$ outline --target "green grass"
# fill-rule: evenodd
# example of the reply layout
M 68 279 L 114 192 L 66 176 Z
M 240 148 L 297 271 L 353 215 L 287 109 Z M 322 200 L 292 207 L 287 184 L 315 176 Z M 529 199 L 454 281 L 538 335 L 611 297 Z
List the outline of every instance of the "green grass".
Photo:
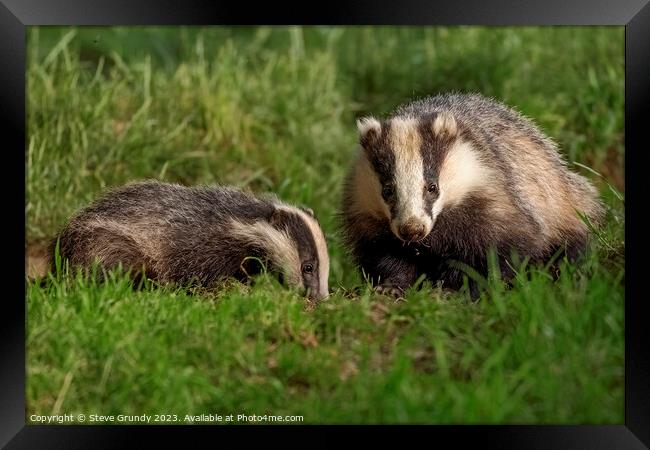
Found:
M 27 239 L 30 244 L 52 236 L 71 214 L 106 187 L 150 177 L 176 182 L 236 184 L 256 192 L 275 192 L 283 199 L 313 207 L 326 232 L 331 256 L 331 300 L 310 311 L 301 297 L 263 275 L 251 286 L 232 283 L 219 292 L 190 294 L 172 287 L 152 287 L 136 290 L 119 274 L 100 286 L 82 277 L 55 274 L 47 284 L 28 283 L 27 389 L 28 413 L 168 414 L 235 413 L 304 415 L 305 422 L 534 423 L 623 423 L 624 202 L 622 194 L 624 75 L 623 28 L 399 28 L 236 28 L 32 28 L 28 35 Z M 608 206 L 607 224 L 594 240 L 588 262 L 582 267 L 565 267 L 557 283 L 536 268 L 524 273 L 509 291 L 492 279 L 481 301 L 473 305 L 464 293 L 448 294 L 428 285 L 399 302 L 373 294 L 354 269 L 342 246 L 336 220 L 342 181 L 356 142 L 355 118 L 368 112 L 379 116 L 411 98 L 448 90 L 474 90 L 499 98 L 535 119 L 557 142 L 578 171 L 597 183 Z

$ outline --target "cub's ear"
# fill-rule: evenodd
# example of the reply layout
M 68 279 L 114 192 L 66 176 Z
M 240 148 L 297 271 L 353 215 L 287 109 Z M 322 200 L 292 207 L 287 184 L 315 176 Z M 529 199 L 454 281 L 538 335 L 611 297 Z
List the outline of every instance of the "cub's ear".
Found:
M 290 214 L 290 213 L 285 210 L 280 208 L 276 208 L 271 215 L 268 220 L 271 225 L 275 228 L 279 229 L 285 227 Z
M 299 208 L 304 212 L 313 218 L 315 217 L 314 211 L 310 208 L 305 206 L 300 206 Z
M 442 112 L 437 114 L 432 123 L 432 129 L 435 135 L 447 135 L 452 138 L 457 135 L 457 125 L 456 121 L 454 117 L 451 113 L 447 112 Z
M 373 117 L 365 117 L 357 120 L 357 127 L 359 134 L 359 141 L 363 148 L 368 148 L 374 144 L 381 134 L 381 125 L 379 121 Z

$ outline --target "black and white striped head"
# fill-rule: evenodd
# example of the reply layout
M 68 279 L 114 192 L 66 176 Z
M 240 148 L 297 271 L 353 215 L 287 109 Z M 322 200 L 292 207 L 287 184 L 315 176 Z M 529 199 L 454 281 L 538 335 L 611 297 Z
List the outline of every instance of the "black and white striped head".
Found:
M 469 192 L 485 182 L 489 172 L 471 145 L 459 138 L 458 124 L 451 113 L 441 112 L 415 117 L 394 117 L 382 122 L 372 117 L 360 119 L 357 123 L 362 150 L 363 164 L 366 169 L 365 177 L 372 179 L 366 186 L 366 198 L 364 207 L 377 211 L 388 219 L 392 233 L 404 242 L 419 242 L 430 233 L 440 212 L 446 207 L 458 202 Z
M 250 223 L 243 223 L 233 219 L 233 233 L 262 249 L 275 268 L 279 270 L 285 282 L 291 286 L 302 288 L 311 299 L 318 300 L 328 297 L 329 258 L 325 238 L 319 224 L 311 210 L 307 208 L 299 208 L 277 202 L 270 217 Z

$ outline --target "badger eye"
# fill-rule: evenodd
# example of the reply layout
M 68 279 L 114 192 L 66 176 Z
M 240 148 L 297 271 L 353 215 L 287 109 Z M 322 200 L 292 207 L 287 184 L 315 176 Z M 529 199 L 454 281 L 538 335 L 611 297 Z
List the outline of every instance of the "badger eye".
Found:
M 309 263 L 305 263 L 302 267 L 302 272 L 305 274 L 309 274 L 313 273 L 313 265 Z
M 427 190 L 430 193 L 437 193 L 438 191 L 438 187 L 436 183 L 432 183 L 428 185 Z
M 382 195 L 384 198 L 388 198 L 392 196 L 394 191 L 392 186 L 390 185 L 384 185 L 382 191 Z

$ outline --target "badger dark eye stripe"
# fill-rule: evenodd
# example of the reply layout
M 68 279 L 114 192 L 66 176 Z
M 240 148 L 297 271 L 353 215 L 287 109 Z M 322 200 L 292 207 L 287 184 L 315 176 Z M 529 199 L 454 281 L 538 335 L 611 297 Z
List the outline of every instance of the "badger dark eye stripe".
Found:
M 430 182 L 437 180 L 440 169 L 452 142 L 457 137 L 455 132 L 453 136 L 447 133 L 436 133 L 432 124 L 436 122 L 437 118 L 437 114 L 430 114 L 420 119 L 418 125 L 418 130 L 421 136 L 420 154 L 423 160 L 424 172 L 425 179 Z
M 381 129 L 381 136 L 373 143 L 372 147 L 364 148 L 364 151 L 367 158 L 378 177 L 381 184 L 386 185 L 394 183 L 395 179 L 395 156 L 388 140 L 389 126 L 383 126 Z
M 301 261 L 310 260 L 316 260 L 318 256 L 315 240 L 313 234 L 305 220 L 297 211 L 293 211 L 281 209 L 282 213 L 280 222 L 275 224 L 277 228 L 285 229 L 294 242 L 301 243 L 297 249 Z

